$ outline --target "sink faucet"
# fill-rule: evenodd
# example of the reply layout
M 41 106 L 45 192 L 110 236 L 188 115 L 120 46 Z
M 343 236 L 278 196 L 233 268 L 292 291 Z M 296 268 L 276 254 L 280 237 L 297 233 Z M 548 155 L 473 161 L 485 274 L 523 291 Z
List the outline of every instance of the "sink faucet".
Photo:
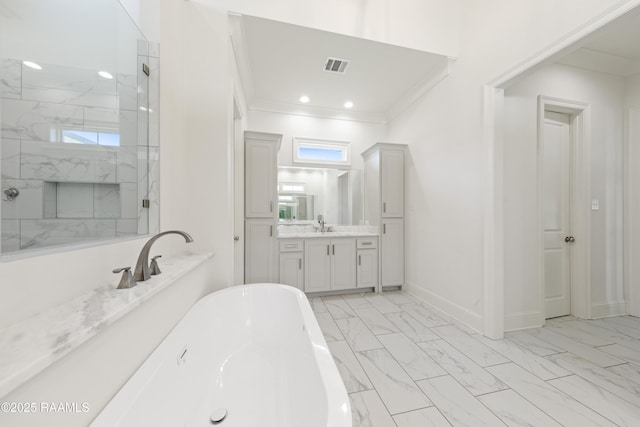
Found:
M 318 222 L 320 225 L 320 232 L 324 232 L 326 231 L 324 218 L 323 215 L 318 215 Z
M 162 236 L 168 234 L 178 234 L 184 237 L 187 243 L 193 242 L 193 238 L 186 232 L 175 230 L 171 230 L 169 231 L 161 232 L 151 238 L 143 247 L 137 261 L 134 273 L 134 279 L 137 281 L 146 281 L 152 276 L 149 268 L 149 254 L 151 247 L 156 240 Z

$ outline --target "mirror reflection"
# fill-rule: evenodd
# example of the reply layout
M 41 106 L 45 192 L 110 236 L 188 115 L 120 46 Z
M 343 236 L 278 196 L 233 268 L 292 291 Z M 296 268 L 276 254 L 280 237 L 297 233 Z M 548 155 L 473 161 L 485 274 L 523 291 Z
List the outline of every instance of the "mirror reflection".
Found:
M 283 224 L 311 224 L 316 222 L 321 214 L 327 224 L 338 225 L 360 225 L 363 218 L 363 206 L 362 171 L 325 168 L 295 167 L 279 166 L 278 172 L 279 222 Z

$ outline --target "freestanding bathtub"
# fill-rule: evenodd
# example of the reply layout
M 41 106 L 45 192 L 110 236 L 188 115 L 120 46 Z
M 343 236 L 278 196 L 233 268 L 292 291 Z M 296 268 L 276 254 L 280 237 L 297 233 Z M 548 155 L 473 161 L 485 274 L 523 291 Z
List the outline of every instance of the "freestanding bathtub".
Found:
M 254 427 L 351 427 L 351 411 L 346 390 L 305 295 L 297 289 L 289 286 L 272 284 L 254 284 L 228 288 L 211 294 L 198 301 L 92 423 L 92 427 L 193 426 Z M 219 418 L 226 413 L 226 417 L 218 423 L 211 422 L 211 418 Z

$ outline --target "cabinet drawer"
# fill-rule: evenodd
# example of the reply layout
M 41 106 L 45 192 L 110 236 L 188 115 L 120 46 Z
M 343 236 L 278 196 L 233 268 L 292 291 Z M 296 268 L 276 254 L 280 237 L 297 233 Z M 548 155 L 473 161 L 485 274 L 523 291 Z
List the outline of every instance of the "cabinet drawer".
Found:
M 357 240 L 357 249 L 372 249 L 377 248 L 378 237 L 358 237 Z
M 279 243 L 279 248 L 280 252 L 299 252 L 303 251 L 303 240 L 293 239 L 281 239 Z

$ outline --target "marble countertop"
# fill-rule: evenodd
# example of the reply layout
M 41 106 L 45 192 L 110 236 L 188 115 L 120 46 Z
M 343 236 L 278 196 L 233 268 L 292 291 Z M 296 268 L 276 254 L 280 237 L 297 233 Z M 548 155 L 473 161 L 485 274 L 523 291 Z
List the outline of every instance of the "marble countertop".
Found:
M 344 237 L 376 237 L 379 235 L 377 233 L 361 231 L 338 231 L 334 232 L 302 232 L 282 233 L 278 235 L 278 239 L 311 238 L 321 238 Z
M 213 257 L 211 253 L 195 253 L 187 252 L 162 260 L 162 274 L 140 283 L 135 288 L 120 290 L 116 289 L 117 283 L 96 289 L 67 302 L 0 330 L 0 397 L 5 395 L 49 366 L 98 333 L 105 327 L 113 323 L 152 297 L 195 268 Z

